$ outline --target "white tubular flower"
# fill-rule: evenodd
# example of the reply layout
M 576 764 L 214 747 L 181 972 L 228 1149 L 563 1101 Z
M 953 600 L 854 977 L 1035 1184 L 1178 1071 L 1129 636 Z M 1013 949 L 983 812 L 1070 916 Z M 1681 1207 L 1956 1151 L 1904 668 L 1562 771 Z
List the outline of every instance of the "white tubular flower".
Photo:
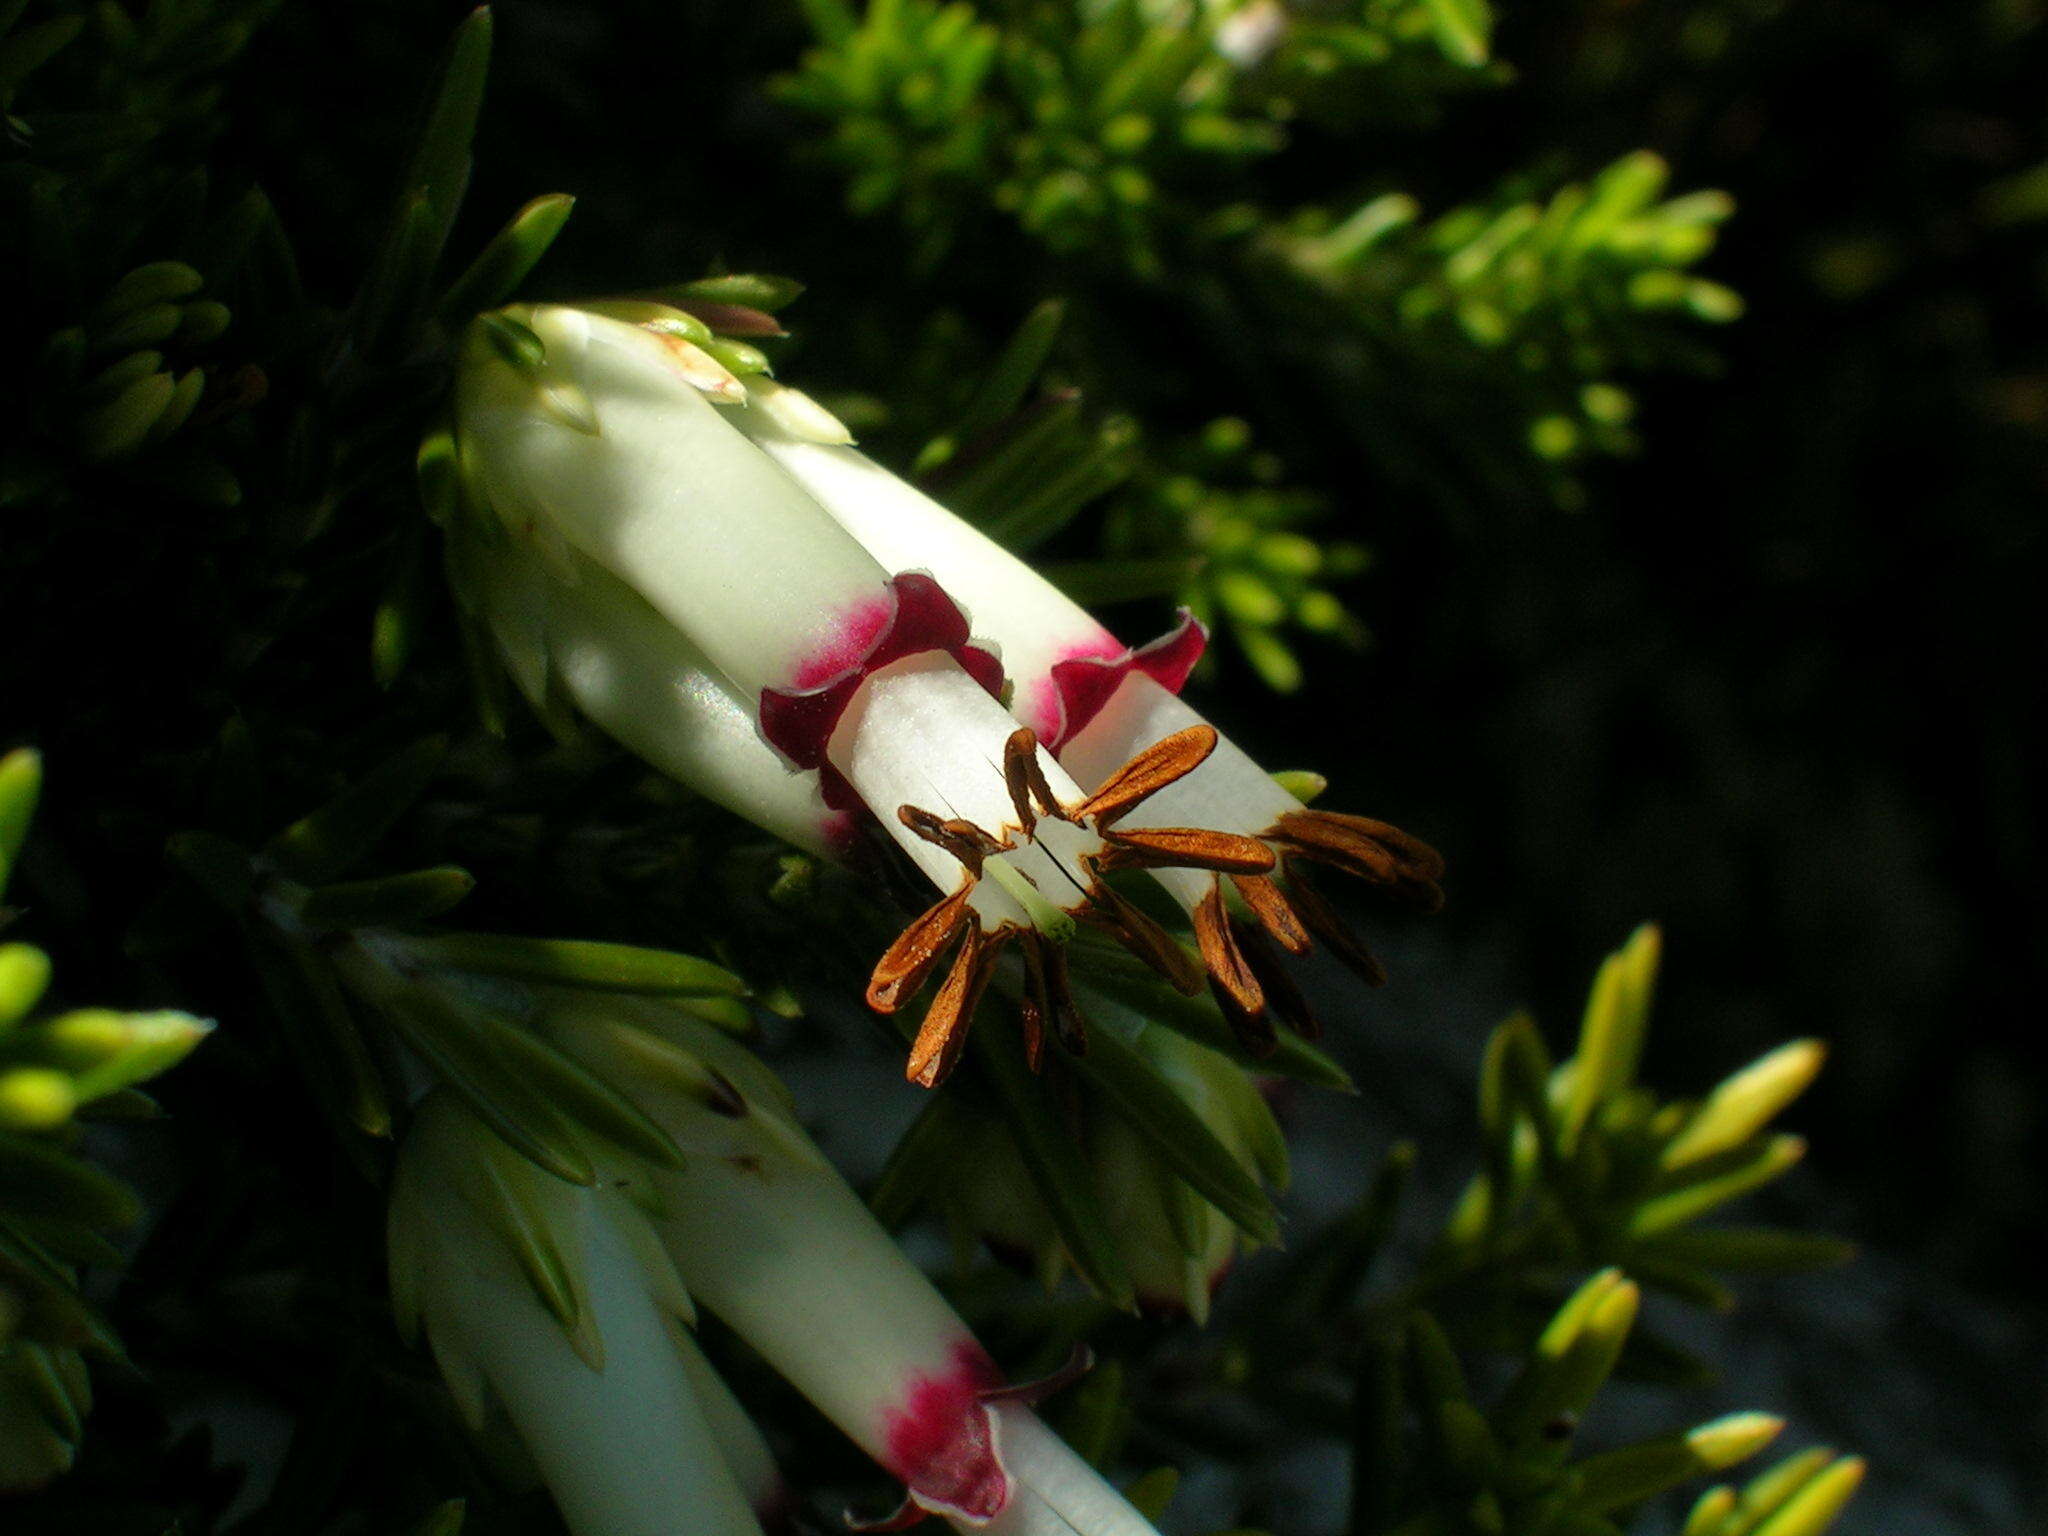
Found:
M 690 1301 L 641 1214 L 620 1197 L 556 1181 L 513 1153 L 444 1091 L 424 1102 L 401 1155 L 390 1208 L 390 1263 L 395 1315 L 408 1337 L 424 1329 L 441 1371 L 473 1431 L 507 1421 L 577 1536 L 762 1536 L 761 1519 L 778 1514 L 784 1499 L 761 1439 L 689 1339 Z
M 736 380 L 675 331 L 574 308 L 541 305 L 483 317 L 467 338 L 454 403 L 463 480 L 479 502 L 457 532 L 459 584 L 470 588 L 529 697 L 568 696 L 628 745 L 751 818 L 815 847 L 845 833 L 814 806 L 870 810 L 944 895 L 877 964 L 868 1001 L 886 1013 L 910 1000 L 949 950 L 958 950 L 910 1051 L 908 1076 L 935 1085 L 956 1062 L 973 1009 L 1005 945 L 1020 939 L 1033 998 L 1026 1024 L 1036 1050 L 1046 1024 L 1072 1021 L 1058 949 L 1078 917 L 1101 924 L 1187 987 L 1197 984 L 1179 947 L 1098 878 L 1121 864 L 1260 873 L 1274 856 L 1254 840 L 1192 828 L 1119 826 L 1133 808 L 1203 760 L 1215 737 L 1206 726 L 1151 744 L 1086 794 L 995 697 L 1001 666 L 970 639 L 967 616 L 931 575 L 879 562 L 711 402 L 747 398 Z M 817 771 L 816 790 L 773 783 L 788 767 Z M 747 747 L 734 705 L 749 711 L 764 752 Z
M 1206 636 L 1185 612 L 1172 633 L 1133 651 L 1019 558 L 912 485 L 850 447 L 840 425 L 797 391 L 764 379 L 748 386 L 748 407 L 726 413 L 885 567 L 928 569 L 973 616 L 977 633 L 999 641 L 1006 672 L 1016 686 L 1010 709 L 1054 753 L 1095 714 L 1127 672 L 1136 670 L 1177 694 L 1204 650 Z
M 1038 1421 L 1026 1404 L 1047 1387 L 1009 1388 L 972 1334 L 795 1124 L 785 1088 L 747 1051 L 709 1026 L 658 1003 L 564 994 L 543 1010 L 541 1026 L 669 1131 L 686 1155 L 681 1169 L 646 1172 L 656 1228 L 690 1293 L 745 1339 L 829 1418 L 906 1486 L 904 1506 L 874 1527 L 892 1529 L 935 1513 L 963 1530 L 1038 1536 L 1155 1536 L 1148 1522 Z
M 544 716 L 565 701 L 629 750 L 661 772 L 799 848 L 822 856 L 844 857 L 856 836 L 853 814 L 826 805 L 817 773 L 793 772 L 760 734 L 753 708 L 685 636 L 610 572 L 574 550 L 562 548 L 548 561 L 516 545 L 480 549 L 474 536 L 458 536 L 450 547 L 450 568 L 457 594 L 486 623 L 517 686 Z
M 1214 727 L 1175 696 L 1201 651 L 1201 629 L 1185 616 L 1174 633 L 1139 651 L 1127 650 L 1051 583 L 937 502 L 845 445 L 803 397 L 781 385 L 757 382 L 749 387 L 750 408 L 731 412 L 761 446 L 884 564 L 914 556 L 976 613 L 979 632 L 1001 645 L 1024 715 L 1055 748 L 1060 764 L 1082 787 L 1095 788 L 1148 745 Z M 1256 839 L 1272 851 L 1279 871 L 1158 868 L 1157 877 L 1190 913 L 1214 991 L 1250 1048 L 1271 1046 L 1268 1006 L 1308 1031 L 1314 1024 L 1273 949 L 1299 954 L 1318 936 L 1370 980 L 1380 980 L 1379 967 L 1310 884 L 1304 865 L 1323 862 L 1427 909 L 1440 903 L 1441 860 L 1428 846 L 1384 822 L 1309 809 L 1234 744 L 1221 738 L 1204 760 L 1126 814 L 1118 824 L 1125 832 L 1195 826 Z

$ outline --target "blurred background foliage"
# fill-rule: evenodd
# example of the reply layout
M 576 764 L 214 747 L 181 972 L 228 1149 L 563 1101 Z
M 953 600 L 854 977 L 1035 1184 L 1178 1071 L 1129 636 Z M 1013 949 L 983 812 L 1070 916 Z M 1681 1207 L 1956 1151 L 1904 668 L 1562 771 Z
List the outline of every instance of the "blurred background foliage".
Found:
M 1135 632 L 1184 600 L 1219 621 L 1210 689 L 1218 721 L 1446 849 L 1453 902 L 1430 933 L 1391 939 L 1396 982 L 1365 1010 L 1331 985 L 1333 1043 L 1368 1111 L 1303 1101 L 1291 1209 L 1309 1227 L 1362 1199 L 1387 1141 L 1415 1134 L 1447 1210 L 1470 1163 L 1469 1084 L 1488 1032 L 1515 1004 L 1568 1020 L 1599 957 L 1651 913 L 1670 951 L 1645 1077 L 1696 1089 L 1792 1037 L 1834 1041 L 1832 1067 L 1799 1111 L 1815 1152 L 1769 1213 L 1854 1234 L 1872 1253 L 1851 1276 L 1771 1284 L 1741 1321 L 1679 1325 L 1734 1370 L 1730 1410 L 1764 1400 L 1879 1455 L 1862 1529 L 2014 1528 L 2038 1495 L 2043 1309 L 2022 1242 L 2042 1225 L 2044 911 L 2035 626 L 2048 472 L 2048 17 L 2038 0 L 1580 0 L 1488 10 L 1467 0 L 1245 5 L 1210 48 L 1177 41 L 1167 4 L 502 1 L 490 95 L 444 281 L 522 202 L 559 188 L 578 205 L 530 292 L 583 295 L 728 265 L 804 278 L 781 361 L 886 459 L 1004 529 Z M 261 1014 L 230 943 L 194 998 L 190 891 L 158 874 L 165 838 L 194 826 L 254 843 L 447 715 L 453 682 L 383 695 L 364 660 L 371 613 L 419 584 L 407 465 L 437 375 L 430 332 L 348 306 L 391 242 L 385 213 L 432 68 L 461 4 L 0 3 L 0 273 L 23 300 L 0 312 L 6 445 L 2 747 L 32 740 L 51 767 L 37 834 L 13 887 L 73 997 Z M 390 1341 L 350 1354 L 308 1328 L 374 1296 L 374 1196 L 273 1081 L 278 1042 L 228 1028 L 160 1088 L 166 1106 L 232 1128 L 166 1164 L 118 1170 L 169 1216 L 139 1257 L 123 1332 L 185 1407 L 110 1373 L 94 1421 L 134 1530 L 219 1506 L 228 1462 L 283 1458 L 280 1444 L 216 1445 L 237 1392 L 331 1424 L 392 1380 L 425 1382 Z M 759 981 L 779 975 L 762 900 L 776 862 L 626 769 L 562 752 L 519 765 L 470 747 L 410 824 L 420 855 L 490 867 L 476 922 L 710 948 Z M 342 1468 L 304 1450 L 256 1526 L 281 1530 L 332 1495 Z M 1024 497 L 1001 452 L 1022 430 L 1071 469 Z M 1021 423 L 988 399 L 1018 347 L 1045 365 Z M 1266 1492 L 1330 1476 L 1311 1445 L 1260 1463 Z M 914 1104 L 833 1150 L 873 1173 Z M 847 1074 L 810 1023 L 789 1026 L 792 1070 Z M 438 664 L 455 636 L 429 609 L 419 650 Z M 370 1442 L 436 1422 L 424 1411 L 363 1430 Z M 285 1282 L 308 1253 L 325 1262 L 311 1295 Z

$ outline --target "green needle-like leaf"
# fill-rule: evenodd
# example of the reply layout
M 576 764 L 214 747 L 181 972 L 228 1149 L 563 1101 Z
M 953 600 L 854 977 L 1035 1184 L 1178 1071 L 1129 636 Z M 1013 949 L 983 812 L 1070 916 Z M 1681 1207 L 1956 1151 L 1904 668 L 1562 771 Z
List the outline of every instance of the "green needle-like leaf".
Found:
M 508 977 L 535 983 L 598 991 L 664 996 L 746 998 L 750 993 L 745 981 L 713 962 L 685 954 L 604 942 L 475 933 L 448 933 L 404 939 L 405 949 L 424 966 Z
M 1015 1036 L 991 1024 L 973 1029 L 968 1045 L 987 1078 L 1019 1152 L 1080 1276 L 1112 1305 L 1124 1310 L 1135 1310 L 1135 1288 L 1114 1233 L 1101 1208 L 1090 1167 L 1057 1114 L 1042 1082 L 1029 1072 Z
M 459 867 L 442 866 L 385 877 L 321 886 L 308 894 L 298 915 L 309 929 L 330 931 L 379 926 L 409 926 L 438 916 L 460 903 L 474 887 L 474 878 Z
M 446 738 L 430 736 L 381 764 L 327 805 L 281 832 L 263 851 L 286 875 L 315 886 L 330 882 L 362 860 L 417 799 L 436 772 L 447 750 Z
M 558 236 L 573 210 L 574 198 L 565 194 L 547 194 L 526 203 L 491 241 L 447 291 L 437 307 L 444 325 L 459 326 L 473 315 L 508 301 Z
M 1097 1031 L 1084 1054 L 1071 1058 L 1073 1068 L 1101 1092 L 1108 1103 L 1155 1148 L 1163 1162 L 1260 1244 L 1278 1241 L 1278 1214 L 1257 1179 L 1211 1129 L 1203 1117 L 1138 1054 L 1107 1031 Z

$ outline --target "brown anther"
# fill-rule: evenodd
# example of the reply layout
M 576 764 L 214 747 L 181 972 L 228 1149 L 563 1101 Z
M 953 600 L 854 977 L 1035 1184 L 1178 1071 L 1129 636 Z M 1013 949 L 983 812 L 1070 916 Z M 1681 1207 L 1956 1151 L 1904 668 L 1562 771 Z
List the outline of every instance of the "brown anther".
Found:
M 1240 953 L 1261 987 L 1270 1013 L 1275 1014 L 1298 1034 L 1309 1039 L 1320 1038 L 1322 1030 L 1309 1002 L 1264 931 L 1240 919 L 1232 918 L 1231 931 Z
M 1006 739 L 1003 757 L 1003 772 L 1006 786 L 1017 820 L 1017 825 L 1028 839 L 1035 831 L 1036 817 L 1031 798 L 1030 769 L 1035 766 L 1037 743 L 1035 733 L 1028 727 L 1020 727 Z
M 1001 931 L 987 935 L 975 921 L 966 926 L 960 947 L 941 989 L 933 998 L 911 1048 L 905 1077 L 923 1087 L 936 1087 L 951 1073 L 967 1040 L 975 1009 L 989 980 L 1007 935 Z
M 975 877 L 980 875 L 984 858 L 1002 851 L 1004 845 L 985 830 L 961 818 L 941 818 L 931 811 L 907 804 L 898 807 L 898 819 L 917 836 L 951 854 Z
M 1097 860 L 1098 866 L 1106 869 L 1180 867 L 1236 874 L 1263 874 L 1273 869 L 1276 857 L 1266 843 L 1257 838 L 1207 829 L 1178 827 L 1153 828 L 1109 830 L 1101 833 L 1108 848 Z
M 1021 829 L 1027 837 L 1031 835 L 1040 816 L 1065 821 L 1073 820 L 1073 814 L 1062 804 L 1045 777 L 1035 733 L 1027 726 L 1011 733 L 1005 744 L 1003 767 L 1005 782 Z
M 1378 986 L 1386 980 L 1384 970 L 1335 909 L 1312 884 L 1299 856 L 1284 860 L 1287 899 L 1294 912 L 1320 943 L 1369 985 Z
M 1443 860 L 1432 848 L 1390 824 L 1368 818 L 1307 809 L 1284 813 L 1268 835 L 1304 856 L 1325 863 L 1398 894 L 1424 911 L 1434 911 L 1442 905 L 1442 892 L 1437 882 L 1443 872 Z
M 976 920 L 968 903 L 975 881 L 967 878 L 954 893 L 927 909 L 909 924 L 875 964 L 865 996 L 870 1007 L 883 1014 L 893 1013 L 919 990 L 962 926 L 972 926 Z
M 1195 996 L 1201 991 L 1204 977 L 1201 967 L 1167 931 L 1104 881 L 1094 880 L 1089 887 L 1090 903 L 1078 915 L 1109 933 L 1184 995 Z
M 1071 991 L 1065 946 L 1045 940 L 1041 935 L 1027 932 L 1021 935 L 1026 974 L 1026 1043 L 1032 1069 L 1037 1071 L 1040 1055 L 1032 1053 L 1033 1043 L 1042 1054 L 1042 1030 L 1048 1023 L 1064 1049 L 1075 1056 L 1087 1053 L 1087 1034 Z
M 1251 1018 L 1262 1018 L 1267 1003 L 1261 984 L 1239 948 L 1218 881 L 1198 903 L 1193 914 L 1193 929 L 1212 989 L 1235 1005 L 1235 1012 Z
M 1274 880 L 1263 875 L 1236 875 L 1231 878 L 1234 888 L 1268 935 L 1291 954 L 1306 954 L 1313 946 L 1312 937 Z
M 1213 727 L 1203 724 L 1188 727 L 1151 745 L 1128 760 L 1075 809 L 1076 820 L 1092 821 L 1098 829 L 1108 828 L 1143 801 L 1200 766 L 1216 746 L 1218 735 Z

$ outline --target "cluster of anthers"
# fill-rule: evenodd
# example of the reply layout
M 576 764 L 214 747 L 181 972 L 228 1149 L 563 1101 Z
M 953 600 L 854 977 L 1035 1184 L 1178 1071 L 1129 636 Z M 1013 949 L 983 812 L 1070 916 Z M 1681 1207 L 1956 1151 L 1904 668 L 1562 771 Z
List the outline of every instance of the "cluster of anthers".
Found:
M 1006 741 L 1002 769 L 1015 820 L 994 830 L 906 803 L 896 812 L 904 827 L 958 859 L 964 873 L 958 888 L 914 918 L 877 962 L 866 995 L 871 1008 L 891 1015 L 913 999 L 949 950 L 957 950 L 913 1043 L 906 1075 L 926 1087 L 941 1082 L 957 1062 L 974 1013 L 1003 951 L 1015 939 L 1024 965 L 1020 1013 L 1027 1059 L 1036 1070 L 1049 1032 L 1076 1055 L 1086 1050 L 1086 1033 L 1069 984 L 1065 946 L 1077 919 L 1105 931 L 1185 994 L 1197 994 L 1207 979 L 1239 1038 L 1262 1055 L 1275 1044 L 1267 1005 L 1305 1033 L 1315 1033 L 1314 1019 L 1271 948 L 1302 955 L 1318 936 L 1370 978 L 1379 978 L 1378 965 L 1300 868 L 1306 860 L 1332 864 L 1431 908 L 1440 901 L 1441 860 L 1427 845 L 1381 822 L 1305 809 L 1284 815 L 1265 837 L 1191 826 L 1122 826 L 1126 815 L 1200 767 L 1218 745 L 1216 729 L 1203 723 L 1183 728 L 1136 753 L 1075 804 L 1062 804 L 1039 765 L 1036 733 L 1021 726 Z M 1164 869 L 1206 873 L 1211 887 L 1192 912 L 1200 960 L 1104 877 L 1116 871 Z M 1011 860 L 1030 849 L 1072 890 L 1072 905 L 1055 907 Z M 1016 901 L 1028 920 L 1000 919 L 987 926 L 973 900 L 987 879 Z M 1244 915 L 1231 910 L 1226 878 Z

